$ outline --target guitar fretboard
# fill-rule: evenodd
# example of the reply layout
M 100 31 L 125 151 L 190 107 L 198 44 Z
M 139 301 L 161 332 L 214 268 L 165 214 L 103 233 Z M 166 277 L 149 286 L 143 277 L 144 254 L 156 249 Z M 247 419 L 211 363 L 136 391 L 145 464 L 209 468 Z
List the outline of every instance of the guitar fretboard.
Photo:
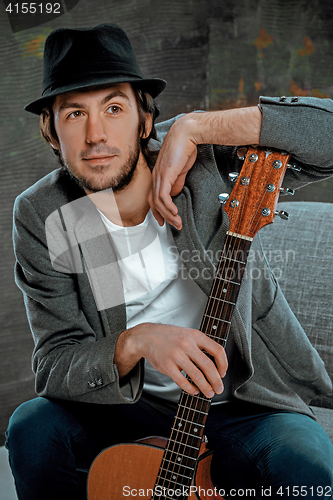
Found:
M 157 479 L 155 485 L 155 491 L 152 500 L 167 500 L 175 496 L 177 490 L 177 498 L 183 500 L 187 499 L 186 488 L 190 486 L 194 475 L 200 448 L 202 443 L 205 425 L 211 401 L 201 393 L 194 397 L 182 390 L 178 407 L 167 446 L 165 450 Z M 200 330 L 220 344 L 225 348 L 229 332 L 233 313 L 244 272 L 251 243 L 249 238 L 229 234 L 228 233 L 225 243 L 201 325 Z

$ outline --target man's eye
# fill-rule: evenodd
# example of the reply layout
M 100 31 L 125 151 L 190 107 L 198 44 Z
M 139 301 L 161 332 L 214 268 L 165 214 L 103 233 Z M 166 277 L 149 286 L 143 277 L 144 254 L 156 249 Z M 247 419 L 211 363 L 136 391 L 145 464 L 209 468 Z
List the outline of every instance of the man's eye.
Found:
M 112 114 L 116 114 L 119 113 L 120 109 L 120 107 L 115 105 L 113 105 L 109 107 L 107 111 Z
M 72 118 L 80 117 L 82 114 L 82 112 L 78 110 L 77 111 L 73 111 L 73 112 L 69 114 L 69 117 L 74 117 Z

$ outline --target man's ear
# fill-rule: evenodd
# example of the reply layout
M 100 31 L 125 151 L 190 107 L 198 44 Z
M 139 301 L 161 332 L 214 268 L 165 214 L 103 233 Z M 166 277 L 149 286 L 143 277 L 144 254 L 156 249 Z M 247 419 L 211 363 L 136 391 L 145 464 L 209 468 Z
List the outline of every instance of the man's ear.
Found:
M 148 138 L 152 130 L 153 126 L 153 118 L 151 114 L 149 113 L 145 113 L 145 124 L 144 129 L 142 133 L 141 138 L 145 139 Z
M 59 143 L 53 135 L 52 140 L 51 141 L 51 137 L 48 138 L 48 141 L 50 145 L 53 150 L 58 150 L 60 149 L 60 145 Z

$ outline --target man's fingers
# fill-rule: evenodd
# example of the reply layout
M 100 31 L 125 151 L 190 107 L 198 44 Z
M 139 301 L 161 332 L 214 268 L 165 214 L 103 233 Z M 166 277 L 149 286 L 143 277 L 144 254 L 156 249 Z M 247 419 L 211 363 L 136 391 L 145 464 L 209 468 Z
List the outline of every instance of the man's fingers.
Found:
M 183 390 L 189 394 L 194 395 L 198 395 L 200 391 L 199 390 L 194 384 L 190 383 L 190 382 L 182 373 L 177 370 L 176 369 L 173 377 L 171 377 L 176 384 Z
M 206 335 L 201 332 L 200 331 L 200 335 L 198 339 L 198 345 L 202 351 L 200 352 L 205 351 L 211 355 L 214 359 L 215 366 L 219 373 L 222 378 L 225 376 L 228 366 L 228 362 L 226 354 L 224 348 L 214 340 L 210 338 Z
M 184 370 L 189 376 L 190 380 L 185 377 L 180 370 L 180 368 L 176 369 L 173 373 L 170 373 L 171 377 L 178 386 L 183 390 L 188 393 L 192 395 L 198 395 L 200 391 L 203 394 L 208 398 L 212 398 L 216 392 L 209 383 L 205 377 L 199 369 L 191 362 L 188 366 L 187 371 L 185 368 Z M 223 385 L 220 379 L 219 386 L 222 389 L 218 392 L 220 393 L 223 391 Z
M 215 394 L 221 394 L 223 391 L 223 385 L 222 378 L 225 374 L 227 369 L 227 363 L 225 354 L 223 348 L 210 339 L 207 339 L 215 344 L 215 349 L 211 349 L 214 353 L 217 361 L 210 359 L 207 353 L 202 351 L 198 347 L 193 349 L 187 349 L 185 342 L 184 345 L 185 351 L 178 353 L 177 357 L 173 357 L 179 372 L 182 370 L 190 377 L 192 384 L 200 390 L 206 397 L 211 398 Z M 189 388 L 186 388 L 182 385 L 181 387 L 188 392 L 192 394 L 194 393 Z M 178 381 L 174 377 L 174 381 L 179 385 Z M 218 363 L 220 366 L 220 372 L 217 367 Z M 187 345 L 190 346 L 191 342 Z M 183 354 L 187 352 L 185 356 Z
M 154 168 L 152 176 L 152 184 L 151 195 L 149 199 L 149 203 L 156 218 L 160 224 L 160 217 L 180 230 L 182 226 L 181 218 L 177 215 L 178 210 L 171 197 L 179 194 L 183 188 L 187 173 L 194 163 L 196 158 L 197 152 L 196 145 L 192 142 L 187 137 L 180 140 L 179 134 L 173 134 L 171 128 L 163 144 Z M 159 215 L 155 215 L 158 211 Z
M 152 188 L 148 198 L 148 201 L 154 215 L 159 224 L 164 225 L 159 222 L 165 220 L 170 224 L 174 226 L 178 229 L 181 229 L 182 223 L 180 216 L 178 214 L 178 210 L 177 206 L 173 203 L 172 199 L 169 193 L 171 192 L 172 186 L 165 181 L 164 182 L 164 187 L 159 187 L 160 185 L 159 179 L 156 179 L 156 185 L 154 179 Z
M 220 395 L 223 391 L 223 385 L 221 376 L 217 369 L 215 364 L 206 354 L 201 351 L 196 355 L 192 365 L 188 370 L 188 374 L 191 378 L 193 382 L 207 397 L 212 397 L 215 393 Z

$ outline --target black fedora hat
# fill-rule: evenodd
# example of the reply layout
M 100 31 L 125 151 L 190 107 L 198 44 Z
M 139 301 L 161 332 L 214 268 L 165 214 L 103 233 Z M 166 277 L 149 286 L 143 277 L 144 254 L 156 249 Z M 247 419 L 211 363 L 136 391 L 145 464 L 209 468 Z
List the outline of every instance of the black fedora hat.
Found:
M 161 93 L 166 85 L 165 81 L 159 78 L 145 79 L 138 65 L 135 54 L 126 33 L 118 26 L 114 24 L 102 24 L 92 28 L 76 29 L 59 28 L 52 31 L 46 40 L 44 51 L 44 72 L 42 97 L 28 104 L 24 109 L 35 114 L 40 114 L 46 103 L 50 98 L 60 94 L 93 86 L 129 82 L 134 84 L 154 97 Z

